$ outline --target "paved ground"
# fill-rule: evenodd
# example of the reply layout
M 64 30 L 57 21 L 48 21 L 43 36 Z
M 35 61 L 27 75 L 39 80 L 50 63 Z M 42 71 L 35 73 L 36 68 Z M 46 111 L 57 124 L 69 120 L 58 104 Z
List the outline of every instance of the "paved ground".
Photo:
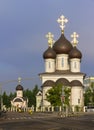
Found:
M 55 114 L 49 113 L 35 113 L 31 115 L 27 113 L 7 113 L 7 115 L 6 119 L 2 119 L 0 122 L 0 130 L 94 130 L 94 113 L 87 113 L 80 116 L 79 115 L 77 116 L 78 115 L 71 117 L 62 117 L 58 116 L 55 112 Z

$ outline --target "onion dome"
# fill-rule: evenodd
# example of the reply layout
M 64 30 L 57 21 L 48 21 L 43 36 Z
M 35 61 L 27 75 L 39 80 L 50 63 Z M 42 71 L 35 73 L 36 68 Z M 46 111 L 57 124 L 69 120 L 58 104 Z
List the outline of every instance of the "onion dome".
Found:
M 56 54 L 54 50 L 50 47 L 43 53 L 43 58 L 46 59 L 50 59 L 48 58 L 55 59 L 56 58 Z
M 61 78 L 56 81 L 56 85 L 60 85 L 59 84 L 66 86 L 70 86 L 70 82 L 66 79 L 65 78 Z
M 75 58 L 81 59 L 82 58 L 82 54 L 76 47 L 76 46 L 70 51 L 69 56 L 70 59 Z
M 81 82 L 77 80 L 72 80 L 74 81 L 71 81 L 70 85 L 71 83 L 71 86 L 83 86 Z
M 65 38 L 64 34 L 61 34 L 61 37 L 54 43 L 53 47 L 54 51 L 58 54 L 69 54 L 69 53 L 72 49 L 73 48 L 71 43 Z
M 70 36 L 74 39 L 72 41 L 73 47 L 74 48 L 70 51 L 69 56 L 70 59 L 75 58 L 81 59 L 82 57 L 82 55 L 80 51 L 76 48 L 78 42 L 77 38 L 80 36 L 75 32 L 72 32 L 74 33 Z
M 42 87 L 53 86 L 55 85 L 55 82 L 51 80 L 48 80 L 44 82 L 42 86 Z
M 18 86 L 17 84 L 16 90 L 23 90 L 23 87 L 19 84 Z
M 54 51 L 58 54 L 69 54 L 69 53 L 72 48 L 72 46 L 70 42 L 65 38 L 64 33 L 65 23 L 69 22 L 68 21 L 65 17 L 66 16 L 61 15 L 60 18 L 59 17 L 57 21 L 60 25 L 61 31 L 62 33 L 60 38 L 54 43 L 53 47 Z
M 22 102 L 22 99 L 18 98 L 17 98 L 13 101 L 16 102 Z

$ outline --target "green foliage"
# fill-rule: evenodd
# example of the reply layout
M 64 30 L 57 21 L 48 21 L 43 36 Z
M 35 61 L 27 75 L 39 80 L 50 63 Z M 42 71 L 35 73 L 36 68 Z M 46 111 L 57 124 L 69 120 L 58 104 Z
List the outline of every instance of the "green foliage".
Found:
M 37 85 L 35 85 L 35 87 L 31 90 L 27 89 L 23 91 L 23 96 L 28 98 L 28 107 L 31 107 L 33 104 L 35 108 L 36 104 L 36 95 L 39 90 Z M 8 108 L 9 107 L 11 107 L 11 101 L 15 96 L 16 98 L 16 93 L 12 93 L 12 92 L 8 95 L 7 96 L 6 92 L 3 92 L 2 96 L 3 104 L 4 105 Z
M 92 82 L 90 87 L 85 91 L 84 98 L 84 102 L 85 106 L 88 106 L 88 104 L 94 104 L 94 82 Z
M 71 89 L 67 87 L 64 87 L 64 91 L 63 89 L 63 86 L 59 84 L 59 85 L 54 86 L 50 89 L 48 90 L 47 95 L 47 101 L 49 101 L 50 102 L 52 106 L 61 106 L 62 104 L 62 96 L 64 96 L 64 102 L 63 103 L 67 105 L 69 105 L 70 98 L 69 100 Z M 62 95 L 62 94 L 62 89 L 64 92 L 64 95 Z
M 37 94 L 39 90 L 37 85 L 35 85 L 35 87 L 31 90 L 28 89 L 24 90 L 24 97 L 27 97 L 28 99 L 28 107 L 31 107 L 33 105 L 35 108 L 36 106 L 36 94 Z
M 35 108 L 36 106 L 36 94 L 37 94 L 39 90 L 37 85 L 35 85 L 34 89 L 32 91 L 32 106 L 33 104 Z
M 84 103 L 86 107 L 91 101 L 90 101 L 92 94 L 91 90 L 92 89 L 88 88 L 85 93 L 84 96 Z
M 53 86 L 52 88 L 48 90 L 47 95 L 47 99 L 51 104 L 53 106 L 61 106 L 61 100 L 62 86 L 60 85 L 56 85 L 58 86 Z
M 71 89 L 67 87 L 66 86 L 64 90 L 65 94 L 65 97 L 64 104 L 68 106 L 70 105 L 70 99 L 69 98 L 71 93 Z
M 75 107 L 75 111 L 78 112 L 80 111 L 80 108 L 77 104 Z
M 31 107 L 32 105 L 31 101 L 32 99 L 32 91 L 28 89 L 26 89 L 25 91 L 24 89 L 23 96 L 26 97 L 28 100 L 28 107 Z
M 4 105 L 6 105 L 7 108 L 10 107 L 10 102 L 9 97 L 6 93 L 5 91 L 2 96 L 2 101 Z

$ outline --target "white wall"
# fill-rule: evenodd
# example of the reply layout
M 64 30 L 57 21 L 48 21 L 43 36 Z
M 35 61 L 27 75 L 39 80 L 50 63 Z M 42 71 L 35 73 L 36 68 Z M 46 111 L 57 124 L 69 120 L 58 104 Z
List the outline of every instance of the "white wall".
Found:
M 75 106 L 76 105 L 82 106 L 83 104 L 83 88 L 79 86 L 73 86 L 71 90 L 71 105 Z

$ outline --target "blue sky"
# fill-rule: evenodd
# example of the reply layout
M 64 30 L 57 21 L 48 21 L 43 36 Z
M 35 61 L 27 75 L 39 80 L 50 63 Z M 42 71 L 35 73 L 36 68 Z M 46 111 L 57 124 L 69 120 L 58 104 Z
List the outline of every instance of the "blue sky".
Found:
M 45 36 L 49 31 L 53 33 L 54 34 L 54 38 L 55 42 L 60 36 L 61 32 L 59 25 L 56 20 L 63 14 L 68 20 L 68 23 L 66 24 L 65 33 L 66 38 L 71 41 L 70 35 L 75 31 L 79 34 L 78 42 L 78 47 L 81 51 L 83 54 L 82 62 L 81 67 L 81 71 L 87 74 L 87 76 L 94 76 L 94 49 L 93 51 L 94 45 L 94 28 L 93 30 L 94 22 L 94 1 L 92 0 L 46 0 L 48 1 L 42 0 L 0 0 L 0 83 L 12 80 L 16 80 L 19 76 L 23 78 L 21 79 L 31 78 L 31 80 L 24 80 L 23 79 L 22 84 L 25 89 L 28 88 L 32 89 L 31 88 L 36 84 L 41 85 L 41 83 L 39 80 L 38 74 L 42 72 L 44 72 L 44 62 L 42 56 L 43 52 L 47 49 L 48 45 Z M 19 83 L 15 82 L 15 83 L 10 82 L 9 84 L 3 84 L 3 89 L 7 91 L 11 91 L 15 90 L 15 86 Z

